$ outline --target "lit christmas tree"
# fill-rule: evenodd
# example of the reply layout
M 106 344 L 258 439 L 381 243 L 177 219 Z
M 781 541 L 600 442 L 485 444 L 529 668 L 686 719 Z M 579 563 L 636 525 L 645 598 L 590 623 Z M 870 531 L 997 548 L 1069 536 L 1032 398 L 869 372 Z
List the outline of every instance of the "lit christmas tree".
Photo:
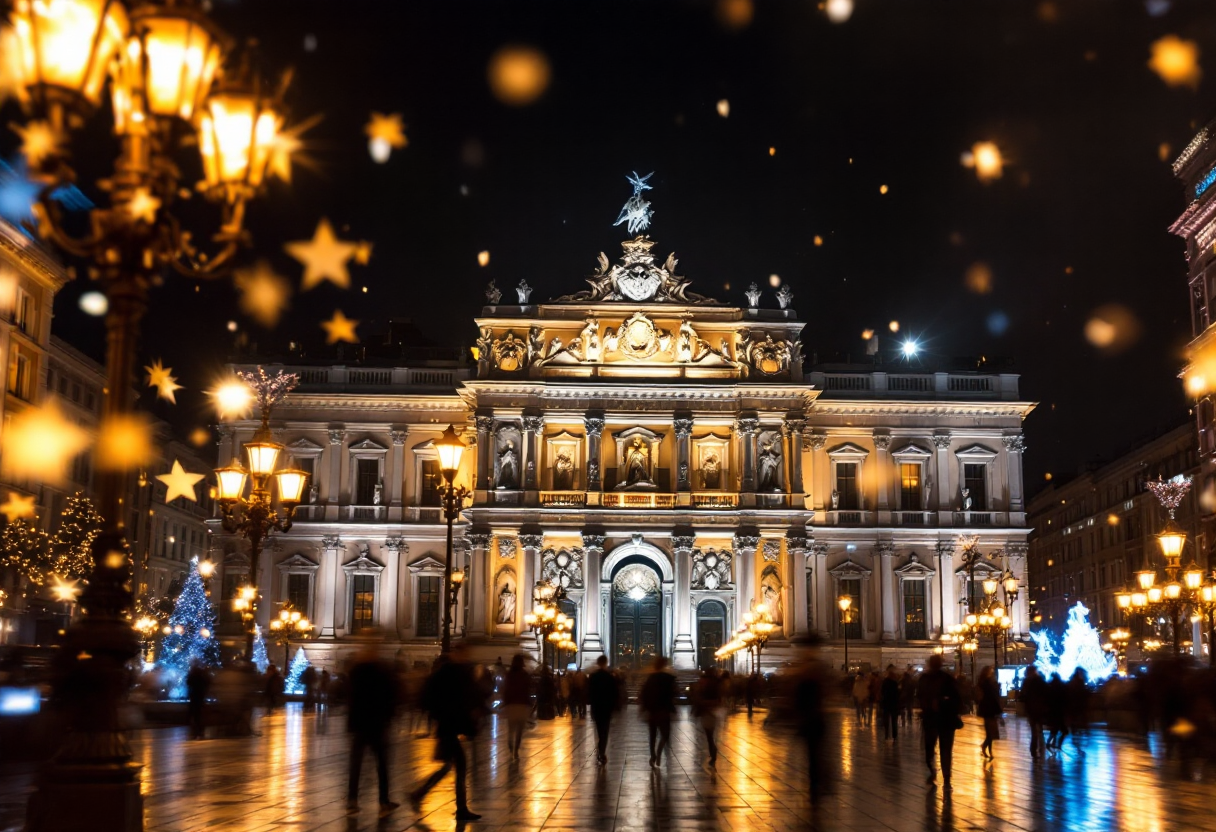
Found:
M 1043 631 L 1030 633 L 1038 646 L 1035 664 L 1047 679 L 1055 672 L 1067 681 L 1079 667 L 1087 674 L 1089 682 L 1095 684 L 1108 678 L 1117 672 L 1117 658 L 1102 649 L 1099 633 L 1088 621 L 1089 610 L 1079 601 L 1069 612 L 1061 650 L 1057 654 L 1049 633 Z
M 197 659 L 207 666 L 215 667 L 220 665 L 219 644 L 214 634 L 216 615 L 204 587 L 196 556 L 191 561 L 191 569 L 168 622 L 170 632 L 164 637 L 158 664 L 176 678 L 171 687 L 171 698 L 184 698 L 184 679 L 193 662 Z
M 75 579 L 86 578 L 91 573 L 93 564 L 91 548 L 93 541 L 102 529 L 103 521 L 88 498 L 78 492 L 68 499 L 60 516 L 60 522 L 51 539 L 51 553 L 54 561 L 53 572 L 63 577 Z
M 309 665 L 304 649 L 300 647 L 291 662 L 288 674 L 285 680 L 284 687 L 285 693 L 292 694 L 302 694 L 305 692 L 304 687 L 301 682 L 301 677 L 305 670 Z
M 41 586 L 46 582 L 52 569 L 51 546 L 49 537 L 24 519 L 19 519 L 8 523 L 0 534 L 0 566 L 11 568 L 31 584 Z
M 265 673 L 270 663 L 267 654 L 267 650 L 264 638 L 259 625 L 255 624 L 254 629 L 253 656 L 253 663 L 259 673 Z

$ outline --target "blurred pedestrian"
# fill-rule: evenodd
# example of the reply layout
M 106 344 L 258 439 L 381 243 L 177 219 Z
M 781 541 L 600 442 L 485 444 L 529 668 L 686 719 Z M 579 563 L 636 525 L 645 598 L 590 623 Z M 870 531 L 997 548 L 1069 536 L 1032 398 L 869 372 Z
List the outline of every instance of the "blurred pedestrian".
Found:
M 596 662 L 597 668 L 588 678 L 588 697 L 592 719 L 595 725 L 597 737 L 597 762 L 602 765 L 607 761 L 606 750 L 612 716 L 619 707 L 620 695 L 617 677 L 608 670 L 608 661 L 606 656 L 601 655 Z
M 914 723 L 914 710 L 916 703 L 917 676 L 912 665 L 909 664 L 900 681 L 901 707 L 901 723 L 906 727 Z
M 893 740 L 897 739 L 899 718 L 901 707 L 901 698 L 900 681 L 894 665 L 890 664 L 887 668 L 887 673 L 880 686 L 880 700 L 881 716 L 884 732 L 884 737 Z
M 822 793 L 825 783 L 823 760 L 826 725 L 824 714 L 824 697 L 825 689 L 822 666 L 812 654 L 799 674 L 794 690 L 794 706 L 799 722 L 799 732 L 807 745 L 810 794 L 814 800 Z
M 1048 709 L 1046 683 L 1035 666 L 1031 665 L 1027 669 L 1019 693 L 1030 729 L 1030 739 L 1029 750 L 1033 760 L 1042 757 L 1043 731 Z
M 525 657 L 521 654 L 516 654 L 513 659 L 510 668 L 506 673 L 503 680 L 503 701 L 508 723 L 508 743 L 512 758 L 518 758 L 523 733 L 532 709 L 531 676 L 525 668 Z
M 859 725 L 863 726 L 867 724 L 866 719 L 868 712 L 868 708 L 869 688 L 868 681 L 863 672 L 859 671 L 854 678 L 851 691 L 855 706 L 856 714 Z
M 387 762 L 389 729 L 399 700 L 396 676 L 391 666 L 379 659 L 374 649 L 364 646 L 354 658 L 348 674 L 349 692 L 348 731 L 351 735 L 347 803 L 348 810 L 357 812 L 359 784 L 362 762 L 365 752 L 370 750 L 376 758 L 380 810 L 382 815 L 397 808 L 398 804 L 390 800 Z
M 552 671 L 546 667 L 542 667 L 538 682 L 536 705 L 537 719 L 546 720 L 554 719 L 556 715 L 557 685 Z
M 472 738 L 477 732 L 476 717 L 483 704 L 471 667 L 465 660 L 463 647 L 455 646 L 447 656 L 441 656 L 436 668 L 426 683 L 423 695 L 423 704 L 434 719 L 437 735 L 437 748 L 435 758 L 443 763 L 422 785 L 409 795 L 414 810 L 420 810 L 423 798 L 454 768 L 455 774 L 456 821 L 476 821 L 482 817 L 468 808 L 466 788 L 467 761 L 460 740 L 461 735 Z
M 693 716 L 698 719 L 706 737 L 709 751 L 708 763 L 711 767 L 716 765 L 717 749 L 715 738 L 719 709 L 721 705 L 721 683 L 716 670 L 709 669 L 703 672 L 693 691 Z
M 1085 753 L 1082 743 L 1088 728 L 1089 690 L 1088 678 L 1084 669 L 1077 667 L 1067 684 L 1065 712 L 1065 723 L 1067 732 L 1072 736 L 1075 748 L 1083 757 Z M 1201 701 L 1207 697 L 1188 697 L 1192 702 Z
M 937 746 L 944 782 L 944 791 L 951 791 L 952 753 L 955 731 L 962 726 L 959 696 L 954 678 L 943 670 L 943 660 L 941 655 L 935 654 L 929 657 L 929 669 L 921 676 L 918 687 L 918 697 L 920 703 L 928 784 L 935 784 L 934 750 Z
M 331 676 L 327 669 L 323 669 L 318 677 L 317 700 L 319 705 L 327 705 L 329 700 L 329 696 L 331 681 Z
M 999 722 L 1002 711 L 1000 700 L 1000 691 L 993 666 L 985 665 L 981 672 L 976 686 L 977 706 L 977 713 L 983 719 L 985 738 L 981 746 L 981 755 L 993 760 L 993 742 L 999 739 Z
M 572 717 L 577 712 L 578 718 L 582 719 L 586 717 L 587 705 L 587 677 L 581 668 L 569 672 L 570 680 Z
M 306 710 L 310 710 L 315 707 L 316 701 L 317 672 L 315 667 L 310 664 L 303 672 L 300 677 L 300 683 L 304 690 L 304 696 L 303 705 Z
M 204 710 L 207 696 L 211 686 L 212 678 L 210 673 L 200 660 L 195 659 L 192 663 L 185 682 L 188 696 L 188 708 L 192 739 L 201 739 L 205 738 Z
M 1053 673 L 1050 681 L 1047 685 L 1047 719 L 1048 737 L 1046 745 L 1047 749 L 1053 751 L 1058 751 L 1068 734 L 1067 714 L 1068 706 L 1068 687 L 1058 673 Z
M 872 725 L 874 713 L 878 708 L 881 696 L 882 676 L 881 678 L 877 671 L 872 671 L 867 679 L 868 692 L 867 701 L 867 712 L 866 725 Z
M 268 713 L 274 710 L 274 709 L 281 700 L 284 690 L 284 680 L 276 665 L 272 664 L 268 667 L 264 692 L 266 708 Z
M 650 763 L 651 767 L 660 765 L 663 752 L 668 746 L 670 738 L 671 719 L 675 709 L 676 679 L 674 675 L 667 671 L 667 658 L 658 655 L 654 661 L 653 669 L 644 683 L 640 693 L 640 702 L 648 722 L 650 753 Z

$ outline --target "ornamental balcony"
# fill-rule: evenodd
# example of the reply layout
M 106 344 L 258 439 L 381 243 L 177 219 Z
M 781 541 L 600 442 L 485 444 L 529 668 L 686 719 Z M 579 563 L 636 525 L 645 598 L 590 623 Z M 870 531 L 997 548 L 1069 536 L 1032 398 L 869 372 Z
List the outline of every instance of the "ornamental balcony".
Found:
M 298 506 L 294 515 L 294 522 L 298 524 L 311 522 L 378 523 L 408 523 L 442 525 L 444 521 L 442 508 L 437 506 L 410 506 L 362 505 L 337 505 L 316 504 Z M 330 518 L 327 522 L 327 509 L 332 509 Z
M 813 388 L 822 391 L 820 398 L 962 399 L 999 400 L 1014 401 L 1018 399 L 1018 375 L 1009 373 L 950 372 L 913 373 L 859 372 L 856 365 L 839 365 L 839 371 L 830 368 L 816 369 L 806 374 L 806 380 Z

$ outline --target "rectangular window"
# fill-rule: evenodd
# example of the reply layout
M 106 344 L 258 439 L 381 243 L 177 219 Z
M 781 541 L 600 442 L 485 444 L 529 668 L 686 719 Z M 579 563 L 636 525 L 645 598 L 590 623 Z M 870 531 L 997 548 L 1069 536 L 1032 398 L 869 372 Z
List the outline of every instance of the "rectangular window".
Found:
M 305 457 L 295 459 L 295 466 L 309 475 L 308 480 L 301 498 L 301 504 L 307 505 L 312 503 L 311 491 L 314 482 L 316 458 L 312 457 Z
M 926 636 L 925 605 L 925 580 L 906 580 L 902 582 L 903 592 L 904 636 L 905 640 L 924 640 Z
M 364 506 L 373 506 L 375 488 L 379 480 L 379 459 L 356 459 L 356 494 L 355 505 Z
M 287 601 L 293 609 L 306 616 L 310 613 L 308 606 L 311 582 L 311 575 L 307 574 L 292 573 L 287 575 Z
M 921 485 L 921 465 L 917 463 L 901 463 L 900 468 L 901 498 L 901 507 L 903 511 L 918 511 L 922 508 Z
M 32 374 L 32 363 L 29 357 L 14 349 L 13 358 L 10 364 L 8 391 L 21 399 L 27 400 L 31 399 L 30 386 L 30 381 Z
M 442 477 L 439 460 L 435 459 L 423 459 L 421 463 L 421 475 L 419 505 L 424 506 L 441 506 L 441 491 Z
M 375 575 L 353 575 L 352 622 L 352 631 L 357 632 L 374 627 L 373 613 L 375 597 Z
M 417 636 L 422 637 L 438 637 L 440 628 L 440 601 L 441 579 L 437 577 L 424 576 L 419 578 L 418 617 Z
M 838 506 L 839 510 L 854 511 L 859 509 L 857 481 L 857 463 L 838 462 L 835 467 L 836 473 L 836 489 L 838 497 Z
M 837 606 L 837 613 L 840 617 L 840 627 L 842 634 L 852 639 L 861 639 L 862 633 L 861 618 L 862 614 L 861 603 L 861 579 L 844 579 L 839 581 L 839 596 L 848 596 L 851 600 L 851 605 L 847 611 L 840 611 Z
M 987 480 L 987 465 L 982 463 L 976 464 L 966 463 L 964 467 L 964 480 L 963 487 L 968 490 L 969 496 L 972 501 L 972 510 L 979 511 L 986 511 L 988 507 L 986 488 Z
M 33 297 L 23 290 L 18 289 L 14 311 L 14 321 L 20 330 L 27 335 L 33 337 L 33 331 L 35 320 L 35 307 Z

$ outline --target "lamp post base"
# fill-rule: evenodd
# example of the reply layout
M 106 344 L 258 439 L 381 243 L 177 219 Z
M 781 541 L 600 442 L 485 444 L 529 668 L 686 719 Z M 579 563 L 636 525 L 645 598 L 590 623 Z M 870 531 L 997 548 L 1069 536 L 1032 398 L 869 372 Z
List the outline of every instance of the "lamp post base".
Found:
M 38 789 L 29 799 L 25 832 L 138 832 L 143 829 L 143 805 L 138 774 L 142 766 L 130 763 L 57 765 L 52 763 L 44 773 Z

